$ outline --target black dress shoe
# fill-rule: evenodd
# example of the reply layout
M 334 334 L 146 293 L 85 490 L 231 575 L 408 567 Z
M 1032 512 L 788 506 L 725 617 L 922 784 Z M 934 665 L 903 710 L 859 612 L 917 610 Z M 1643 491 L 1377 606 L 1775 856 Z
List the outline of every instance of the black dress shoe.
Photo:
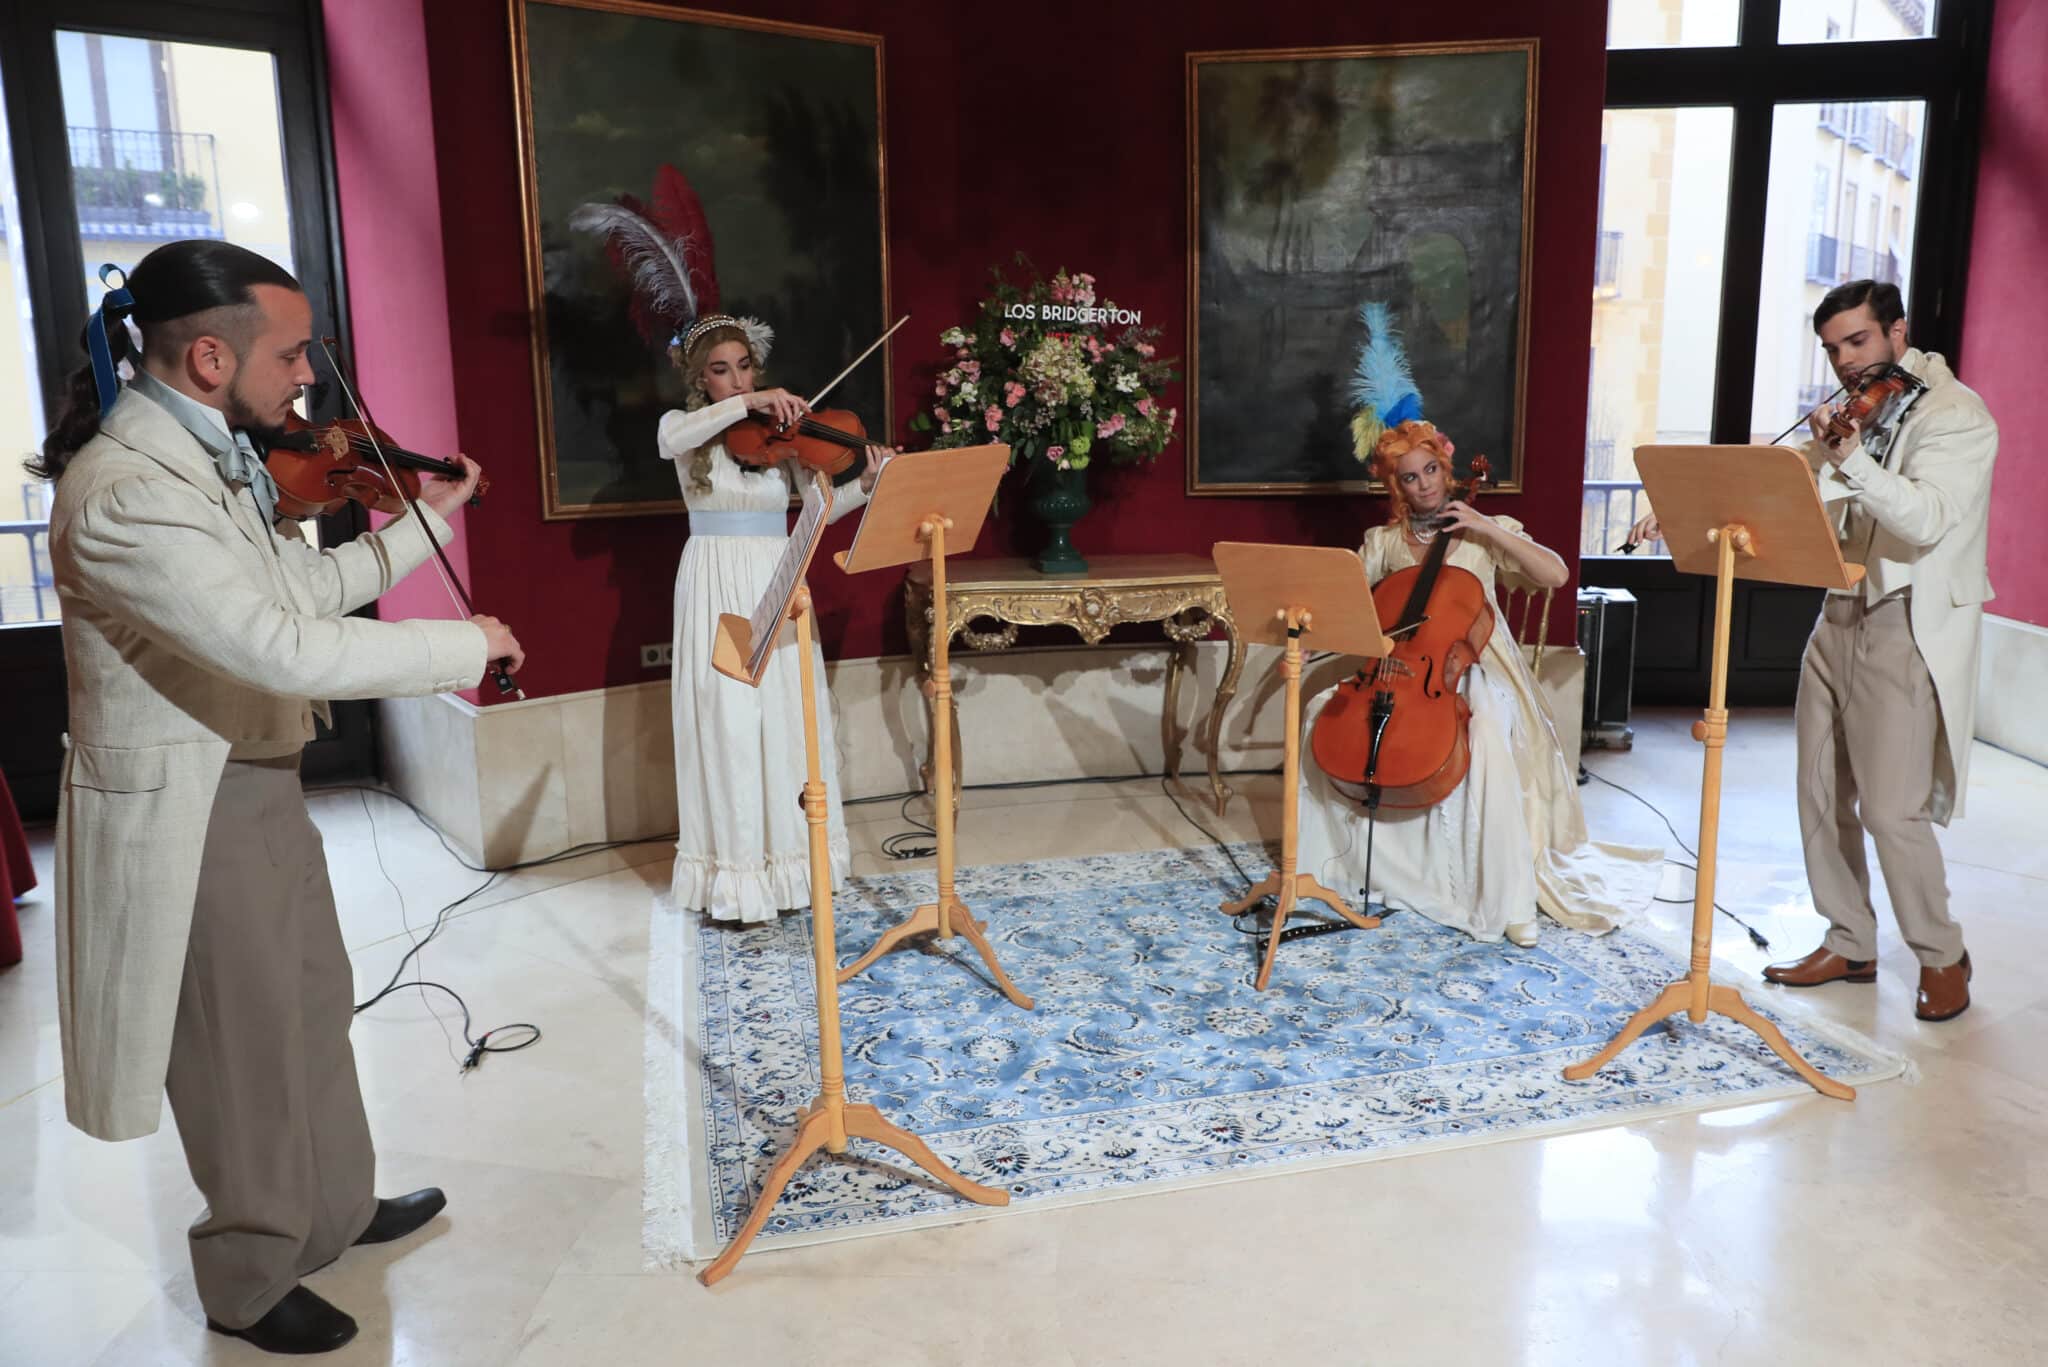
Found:
M 269 1353 L 289 1355 L 310 1355 L 334 1351 L 349 1342 L 357 1334 L 357 1325 L 353 1318 L 299 1284 L 258 1320 L 245 1328 L 231 1329 L 208 1318 L 208 1328 L 217 1333 L 240 1338 Z
M 354 1242 L 358 1245 L 382 1243 L 402 1238 L 417 1230 L 445 1208 L 447 1199 L 439 1188 L 426 1188 L 398 1198 L 379 1199 L 376 1213 L 367 1228 Z

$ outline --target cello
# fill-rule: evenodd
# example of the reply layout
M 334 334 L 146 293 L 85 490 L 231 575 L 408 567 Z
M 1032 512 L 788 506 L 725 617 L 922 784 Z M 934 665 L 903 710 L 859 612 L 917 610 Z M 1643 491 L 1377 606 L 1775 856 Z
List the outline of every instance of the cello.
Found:
M 1459 533 L 1448 519 L 1435 524 L 1443 529 L 1419 565 L 1405 567 L 1384 577 L 1372 590 L 1376 610 L 1396 644 L 1391 655 L 1371 662 L 1339 686 L 1318 717 L 1311 738 L 1312 755 L 1337 790 L 1374 808 L 1421 809 L 1436 805 L 1462 782 L 1470 766 L 1469 705 L 1459 689 L 1464 673 L 1479 657 L 1494 630 L 1495 616 L 1485 585 L 1471 572 L 1446 563 L 1449 546 Z M 1477 487 L 1490 481 L 1490 463 L 1483 455 L 1474 460 L 1469 485 L 1451 490 L 1452 497 L 1470 499 Z

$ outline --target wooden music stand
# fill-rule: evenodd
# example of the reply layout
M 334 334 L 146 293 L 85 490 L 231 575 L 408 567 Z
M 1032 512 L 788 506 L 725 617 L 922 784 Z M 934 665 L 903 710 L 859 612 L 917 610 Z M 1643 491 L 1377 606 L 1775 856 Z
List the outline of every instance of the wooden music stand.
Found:
M 1848 590 L 1863 579 L 1863 567 L 1843 562 L 1837 537 L 1805 455 L 1791 448 L 1771 446 L 1653 446 L 1636 448 L 1637 467 L 1677 569 L 1717 577 L 1710 698 L 1702 720 L 1693 724 L 1692 735 L 1705 746 L 1689 973 L 1635 1015 L 1595 1057 L 1562 1071 L 1568 1081 L 1590 1077 L 1653 1024 L 1684 1011 L 1694 1023 L 1704 1022 L 1710 1012 L 1732 1019 L 1760 1036 L 1802 1079 L 1827 1096 L 1852 1101 L 1856 1090 L 1819 1072 L 1793 1049 L 1781 1031 L 1749 1007 L 1735 988 L 1711 983 L 1710 967 L 1722 765 L 1728 715 L 1725 702 L 1734 578 Z
M 944 1163 L 920 1138 L 885 1119 L 876 1106 L 846 1101 L 838 998 L 829 846 L 827 789 L 822 778 L 809 592 L 801 577 L 816 549 L 831 498 L 824 476 L 814 475 L 804 483 L 805 510 L 763 603 L 751 619 L 722 614 L 716 630 L 713 664 L 717 672 L 757 687 L 786 620 L 795 619 L 802 690 L 802 718 L 808 770 L 801 799 L 808 826 L 821 1092 L 799 1115 L 795 1139 L 770 1171 L 747 1222 L 723 1252 L 698 1277 L 705 1286 L 715 1284 L 730 1272 L 758 1233 L 790 1178 L 818 1149 L 844 1155 L 850 1137 L 862 1138 L 900 1152 L 960 1195 L 983 1205 L 1007 1205 L 1010 1193 L 969 1181 Z
M 980 953 L 1001 992 L 1023 1010 L 1036 1005 L 1006 974 L 981 926 L 955 892 L 956 793 L 952 753 L 952 709 L 947 622 L 946 556 L 950 532 L 956 546 L 973 547 L 1009 459 L 1009 447 L 995 445 L 897 455 L 890 460 L 879 475 L 853 544 L 834 559 L 849 574 L 930 559 L 934 652 L 930 682 L 937 865 L 937 901 L 917 907 L 909 918 L 884 933 L 868 951 L 839 973 L 844 983 L 907 938 L 929 933 L 944 941 L 960 934 Z
M 1355 913 L 1342 898 L 1296 867 L 1299 825 L 1302 635 L 1312 629 L 1318 633 L 1318 647 L 1358 656 L 1384 657 L 1395 644 L 1382 635 L 1362 560 L 1356 551 L 1338 548 L 1220 542 L 1212 549 L 1234 620 L 1240 624 L 1246 644 L 1276 645 L 1285 649 L 1279 667 L 1285 682 L 1285 735 L 1283 777 L 1283 836 L 1279 868 L 1241 899 L 1219 907 L 1224 914 L 1236 916 L 1268 895 L 1278 898 L 1255 987 L 1262 991 L 1268 986 L 1285 920 L 1303 895 L 1323 901 L 1353 925 L 1367 930 L 1381 925 L 1380 917 Z

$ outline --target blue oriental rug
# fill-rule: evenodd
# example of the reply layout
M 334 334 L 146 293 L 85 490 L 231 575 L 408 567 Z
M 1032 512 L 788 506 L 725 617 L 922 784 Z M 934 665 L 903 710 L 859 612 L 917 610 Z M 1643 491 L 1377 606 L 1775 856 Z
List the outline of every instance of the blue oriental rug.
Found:
M 968 1178 L 1009 1189 L 1012 1212 L 1464 1144 L 1491 1142 L 1812 1093 L 1751 1033 L 1719 1018 L 1656 1027 L 1590 1081 L 1564 1082 L 1560 1069 L 1590 1055 L 1685 966 L 1647 938 L 1624 930 L 1598 939 L 1546 923 L 1539 948 L 1481 943 L 1408 912 L 1381 925 L 1284 944 L 1268 993 L 1253 990 L 1256 941 L 1215 910 L 1241 884 L 1219 852 L 1177 849 L 962 870 L 958 891 L 988 928 L 1004 967 L 1038 1006 L 1022 1012 L 994 990 L 971 946 L 897 950 L 840 989 L 848 1092 L 919 1135 Z M 819 1083 L 809 915 L 739 929 L 658 910 L 649 955 L 647 1254 L 659 1264 L 712 1256 L 737 1229 Z M 896 1156 L 857 1140 L 846 1158 L 813 1157 L 784 1192 L 757 1247 L 824 1240 L 1003 1214 L 963 1202 Z M 1768 989 L 1744 993 L 1820 1070 L 1857 1085 L 1900 1075 L 1905 1062 L 1835 1028 L 1778 1013 Z M 927 873 L 856 880 L 834 900 L 841 962 L 850 960 L 933 891 Z M 1266 853 L 1247 845 L 1238 859 L 1256 872 Z

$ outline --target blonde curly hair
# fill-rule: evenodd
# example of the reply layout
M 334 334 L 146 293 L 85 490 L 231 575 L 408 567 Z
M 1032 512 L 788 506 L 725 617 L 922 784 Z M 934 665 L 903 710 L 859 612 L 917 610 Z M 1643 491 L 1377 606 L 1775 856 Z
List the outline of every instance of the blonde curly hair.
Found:
M 669 347 L 669 358 L 685 378 L 688 390 L 685 409 L 692 412 L 703 407 L 709 402 L 705 371 L 711 353 L 717 346 L 736 341 L 744 344 L 754 364 L 758 384 L 764 360 L 754 340 L 738 322 L 714 326 L 697 335 L 686 348 L 680 340 Z M 712 443 L 707 443 L 687 452 L 690 489 L 702 492 L 711 490 Z
M 1389 523 L 1404 524 L 1410 520 L 1410 509 L 1397 484 L 1399 464 L 1403 457 L 1418 449 L 1432 451 L 1448 465 L 1452 464 L 1456 447 L 1450 438 L 1426 420 L 1408 420 L 1382 432 L 1374 448 L 1372 466 L 1373 476 L 1386 484 L 1389 491 Z

